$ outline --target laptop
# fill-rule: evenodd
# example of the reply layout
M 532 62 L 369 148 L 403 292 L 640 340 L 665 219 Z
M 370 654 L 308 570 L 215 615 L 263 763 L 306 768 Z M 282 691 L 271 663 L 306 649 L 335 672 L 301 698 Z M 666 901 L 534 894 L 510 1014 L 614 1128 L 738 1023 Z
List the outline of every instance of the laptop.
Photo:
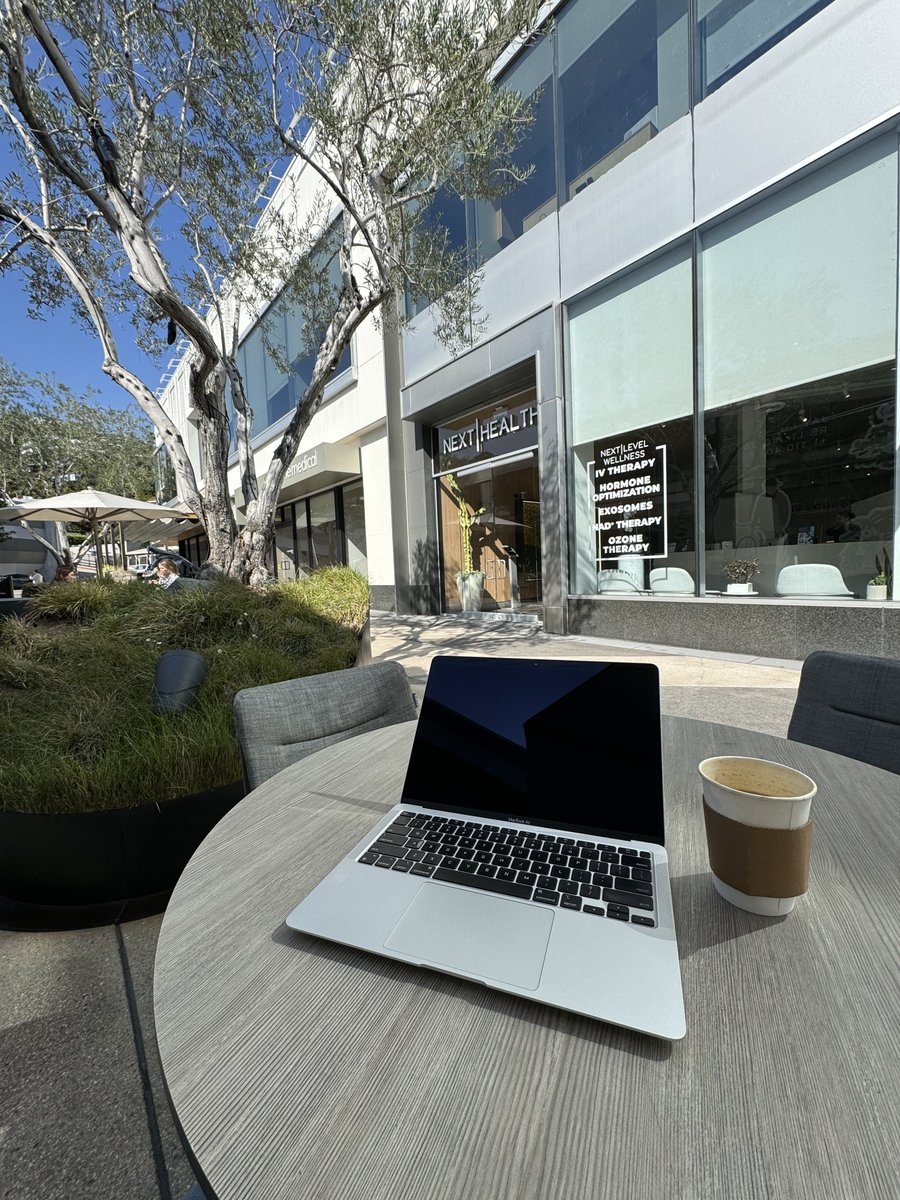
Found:
M 685 1036 L 685 1018 L 665 840 L 658 668 L 653 664 L 564 660 L 436 656 L 431 663 L 402 793 L 397 803 L 287 917 L 288 927 L 390 958 L 468 979 L 484 986 L 670 1040 Z

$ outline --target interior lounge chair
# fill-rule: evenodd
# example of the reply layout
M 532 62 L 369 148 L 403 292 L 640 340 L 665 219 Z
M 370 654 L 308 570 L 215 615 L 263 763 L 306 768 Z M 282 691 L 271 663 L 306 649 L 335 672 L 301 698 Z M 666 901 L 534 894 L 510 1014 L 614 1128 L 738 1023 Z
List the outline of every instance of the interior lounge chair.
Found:
M 782 568 L 777 578 L 775 591 L 776 595 L 788 597 L 812 597 L 853 598 L 855 594 L 848 589 L 840 571 L 836 566 L 829 564 L 808 563 L 790 565 Z
M 240 690 L 234 698 L 234 714 L 237 738 L 241 750 L 246 788 L 251 790 L 285 767 L 329 745 L 365 732 L 416 718 L 417 711 L 405 671 L 397 662 L 386 662 Z
M 654 593 L 660 593 L 694 595 L 696 590 L 693 578 L 687 570 L 677 567 L 652 568 L 649 575 L 649 583 L 650 591 Z
M 599 572 L 598 579 L 598 593 L 612 593 L 619 592 L 623 593 L 640 594 L 642 590 L 637 583 L 632 575 L 623 571 L 606 569 Z
M 802 668 L 797 698 L 788 731 L 788 739 L 829 750 L 900 774 L 900 663 L 896 660 L 829 651 L 815 651 L 806 658 Z

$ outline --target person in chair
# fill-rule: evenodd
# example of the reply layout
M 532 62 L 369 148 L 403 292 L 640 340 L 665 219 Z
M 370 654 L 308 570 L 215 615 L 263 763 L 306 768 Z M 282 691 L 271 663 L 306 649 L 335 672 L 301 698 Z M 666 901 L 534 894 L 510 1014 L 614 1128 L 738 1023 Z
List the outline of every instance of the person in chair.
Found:
M 831 526 L 825 529 L 825 539 L 837 542 L 859 541 L 861 536 L 860 527 L 854 523 L 854 513 L 848 509 L 844 509 L 837 512 Z

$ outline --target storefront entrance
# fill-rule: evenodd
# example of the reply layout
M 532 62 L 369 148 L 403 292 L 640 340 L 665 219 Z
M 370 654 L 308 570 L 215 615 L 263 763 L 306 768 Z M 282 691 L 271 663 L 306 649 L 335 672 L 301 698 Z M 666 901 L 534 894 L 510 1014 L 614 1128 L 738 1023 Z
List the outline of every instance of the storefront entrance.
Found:
M 473 569 L 483 571 L 485 576 L 482 603 L 483 611 L 521 609 L 532 610 L 541 603 L 541 550 L 537 452 L 532 450 L 523 456 L 437 479 L 440 513 L 443 579 L 443 601 L 445 611 L 458 611 L 461 606 L 455 576 L 464 567 L 463 538 L 457 503 L 448 480 L 453 477 L 471 513 L 484 509 L 471 531 Z

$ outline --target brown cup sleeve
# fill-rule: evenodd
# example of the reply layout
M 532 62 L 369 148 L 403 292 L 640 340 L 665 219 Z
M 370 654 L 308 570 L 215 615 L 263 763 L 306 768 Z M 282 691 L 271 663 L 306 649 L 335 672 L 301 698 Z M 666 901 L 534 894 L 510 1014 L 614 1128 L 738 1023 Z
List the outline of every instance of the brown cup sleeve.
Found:
M 704 798 L 703 805 L 711 870 L 721 881 L 746 895 L 782 898 L 799 896 L 807 891 L 812 821 L 796 829 L 764 828 L 747 825 L 724 816 L 709 806 Z

